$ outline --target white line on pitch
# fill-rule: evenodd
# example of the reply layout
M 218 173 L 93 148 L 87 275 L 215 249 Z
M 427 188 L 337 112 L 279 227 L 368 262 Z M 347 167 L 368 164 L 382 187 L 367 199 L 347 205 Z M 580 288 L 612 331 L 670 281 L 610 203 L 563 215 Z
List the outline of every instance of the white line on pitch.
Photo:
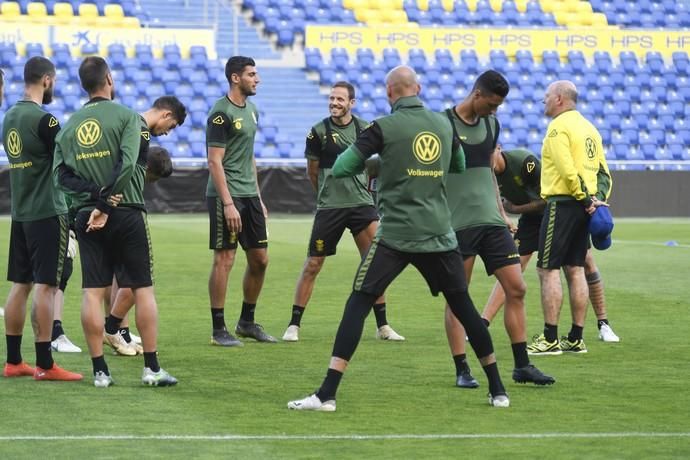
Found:
M 690 432 L 621 432 L 599 433 L 539 433 L 475 434 L 412 434 L 350 435 L 171 435 L 80 435 L 68 435 L 62 436 L 48 435 L 44 436 L 36 435 L 0 436 L 0 441 L 102 441 L 162 440 L 183 441 L 289 441 L 360 440 L 364 441 L 373 440 L 397 440 L 490 439 L 554 439 L 577 438 L 690 438 Z

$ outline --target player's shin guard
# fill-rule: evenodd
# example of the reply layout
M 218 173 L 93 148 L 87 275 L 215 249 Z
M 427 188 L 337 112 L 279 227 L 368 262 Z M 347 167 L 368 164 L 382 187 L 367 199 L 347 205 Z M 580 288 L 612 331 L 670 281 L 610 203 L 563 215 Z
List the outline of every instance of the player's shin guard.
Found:
M 487 328 L 482 320 L 473 303 L 467 291 L 456 291 L 452 292 L 445 292 L 443 293 L 453 313 L 463 325 L 465 329 L 470 343 L 478 358 L 480 359 L 493 353 L 493 347 L 491 338 Z
M 358 292 L 352 292 L 346 304 L 344 312 L 336 336 L 332 356 L 333 356 L 349 361 L 354 353 L 361 337 L 365 320 L 372 308 L 377 296 Z

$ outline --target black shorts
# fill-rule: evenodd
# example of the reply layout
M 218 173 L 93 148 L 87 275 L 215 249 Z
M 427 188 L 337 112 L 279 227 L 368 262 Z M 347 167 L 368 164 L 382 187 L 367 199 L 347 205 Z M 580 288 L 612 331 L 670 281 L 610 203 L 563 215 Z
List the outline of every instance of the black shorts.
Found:
M 60 215 L 34 221 L 22 222 L 12 221 L 11 226 L 10 242 L 8 260 L 8 281 L 24 284 L 32 283 L 45 284 L 51 286 L 58 286 L 62 274 L 67 253 L 68 235 L 68 223 L 66 215 Z
M 408 264 L 412 264 L 422 274 L 428 285 L 432 295 L 437 296 L 439 292 L 465 292 L 467 288 L 462 256 L 458 248 L 450 251 L 433 253 L 408 253 L 396 250 L 375 238 L 372 244 L 357 271 L 353 285 L 353 290 L 359 292 L 378 296 L 382 295 L 395 278 L 399 275 Z
M 266 248 L 268 244 L 266 221 L 259 197 L 241 197 L 233 199 L 234 205 L 240 214 L 242 225 L 242 230 L 239 235 L 230 231 L 226 224 L 222 200 L 218 197 L 207 197 L 207 207 L 210 219 L 209 236 L 209 248 L 214 250 L 227 249 L 236 249 L 239 243 L 244 250 L 259 248 Z
M 463 258 L 479 255 L 482 259 L 488 276 L 492 275 L 498 269 L 506 266 L 520 263 L 519 255 L 513 237 L 507 227 L 503 226 L 489 225 L 485 225 L 467 228 L 457 231 L 456 235 Z
M 82 288 L 100 288 L 112 285 L 114 274 L 119 287 L 130 288 L 147 287 L 153 285 L 153 256 L 150 235 L 145 211 L 134 208 L 118 207 L 111 212 L 104 228 L 96 231 L 86 232 L 90 211 L 79 211 L 76 220 L 76 232 L 82 269 Z
M 540 228 L 539 245 L 537 267 L 544 269 L 559 269 L 564 266 L 584 266 L 588 242 L 588 225 L 589 217 L 581 204 L 575 201 L 559 201 L 555 202 L 548 202 Z
M 317 210 L 314 220 L 309 245 L 308 255 L 314 257 L 327 256 L 334 255 L 338 244 L 345 229 L 349 229 L 352 235 L 355 236 L 365 229 L 373 222 L 380 220 L 375 207 L 367 205 L 358 207 Z
M 539 235 L 543 214 L 522 214 L 519 219 L 518 224 L 518 229 L 514 236 L 515 243 L 518 249 L 519 256 L 530 255 L 538 250 L 539 240 Z

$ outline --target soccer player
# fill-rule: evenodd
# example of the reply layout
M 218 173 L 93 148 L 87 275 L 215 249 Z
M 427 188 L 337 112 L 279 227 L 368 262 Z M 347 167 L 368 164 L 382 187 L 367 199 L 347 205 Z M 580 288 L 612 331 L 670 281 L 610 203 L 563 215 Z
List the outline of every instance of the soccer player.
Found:
M 448 177 L 448 200 L 452 222 L 463 258 L 466 280 L 470 284 L 474 264 L 477 254 L 482 258 L 488 276 L 494 275 L 506 293 L 505 326 L 510 339 L 514 361 L 513 380 L 519 383 L 531 382 L 538 385 L 547 385 L 556 382 L 553 378 L 544 374 L 529 361 L 527 346 L 526 316 L 524 302 L 526 287 L 520 267 L 518 253 L 511 233 L 513 225 L 500 204 L 500 197 L 492 167 L 493 152 L 497 145 L 500 127 L 495 115 L 497 109 L 503 102 L 509 91 L 509 84 L 500 73 L 489 69 L 478 77 L 471 91 L 462 102 L 446 111 L 465 153 L 467 169 L 463 175 Z M 465 330 L 447 305 L 445 315 L 445 323 L 448 340 L 456 369 L 456 386 L 463 388 L 475 388 L 479 385 L 471 375 L 465 352 Z
M 82 321 L 93 365 L 95 387 L 108 387 L 114 383 L 103 355 L 104 321 L 102 311 L 106 288 L 110 286 L 114 275 L 121 287 L 132 288 L 135 297 L 137 321 L 143 340 L 144 357 L 143 384 L 155 386 L 174 386 L 178 381 L 159 365 L 157 355 L 157 308 L 153 285 L 151 243 L 148 229 L 143 193 L 145 173 L 145 143 L 147 131 L 143 132 L 141 118 L 137 113 L 112 101 L 114 94 L 114 82 L 107 63 L 102 57 L 90 56 L 83 60 L 79 68 L 80 83 L 89 96 L 89 101 L 79 110 L 74 113 L 56 139 L 54 170 L 59 183 L 73 198 L 73 206 L 77 210 L 76 231 L 79 243 L 83 285 Z M 108 197 L 122 194 L 119 204 Z
M 275 338 L 265 332 L 262 326 L 254 321 L 255 307 L 262 288 L 268 263 L 267 247 L 268 243 L 266 222 L 267 210 L 260 196 L 253 147 L 258 121 L 258 111 L 248 97 L 256 94 L 256 87 L 260 81 L 253 58 L 233 55 L 226 63 L 225 74 L 229 84 L 229 92 L 216 102 L 210 110 L 207 125 L 207 149 L 209 177 L 206 193 L 208 210 L 210 218 L 210 247 L 213 251 L 213 262 L 208 284 L 212 321 L 212 330 L 211 344 L 225 347 L 242 346 L 242 342 L 228 332 L 224 318 L 224 309 L 229 275 L 234 263 L 238 242 L 242 247 L 247 257 L 247 265 L 243 281 L 243 299 L 240 317 L 234 332 L 241 337 L 250 337 L 262 342 L 278 342 Z
M 538 250 L 539 230 L 546 202 L 540 197 L 540 187 L 541 165 L 539 159 L 532 152 L 522 149 L 503 151 L 498 147 L 494 153 L 494 170 L 501 193 L 503 206 L 506 212 L 520 215 L 517 230 L 514 236 L 520 258 L 521 269 L 524 272 L 533 253 Z M 588 248 L 585 263 L 585 274 L 588 283 L 590 300 L 596 315 L 600 339 L 606 342 L 616 342 L 620 340 L 609 324 L 607 313 L 603 284 L 592 254 L 592 250 Z M 505 302 L 505 295 L 501 286 L 497 281 L 481 316 L 490 323 Z
M 57 119 L 40 106 L 52 102 L 56 73 L 53 63 L 43 57 L 31 57 L 24 66 L 25 96 L 5 114 L 2 135 L 5 150 L 8 156 L 10 169 L 11 212 L 12 216 L 7 280 L 13 283 L 5 307 L 5 329 L 7 348 L 7 360 L 2 374 L 6 377 L 32 376 L 36 380 L 82 380 L 82 375 L 64 370 L 54 363 L 51 350 L 51 338 L 54 296 L 64 268 L 68 240 L 67 209 L 64 196 L 54 185 L 52 175 L 53 149 L 56 135 L 60 128 Z M 33 286 L 33 294 L 31 316 L 35 339 L 36 363 L 35 370 L 22 360 L 21 344 L 26 314 L 26 303 Z
M 4 73 L 2 69 L 0 69 L 0 106 L 2 106 L 2 104 L 4 93 Z M 4 317 L 4 308 L 0 306 L 0 317 Z
M 355 104 L 355 89 L 349 82 L 341 81 L 333 85 L 329 98 L 330 116 L 313 126 L 307 136 L 305 152 L 308 177 L 317 194 L 317 208 L 309 244 L 308 255 L 297 283 L 290 322 L 283 336 L 283 341 L 298 341 L 301 319 L 314 287 L 316 279 L 327 257 L 335 254 L 337 245 L 345 229 L 349 228 L 360 254 L 364 257 L 375 235 L 379 220 L 372 196 L 368 189 L 366 174 L 343 178 L 334 178 L 331 170 L 336 159 L 357 137 L 368 123 L 353 115 L 351 111 Z M 377 325 L 376 337 L 385 340 L 402 341 L 404 337 L 396 333 L 387 323 L 385 297 L 381 296 L 375 303 L 374 309 Z
M 529 347 L 529 353 L 551 355 L 565 352 L 586 353 L 587 349 L 582 337 L 585 319 L 588 294 L 587 280 L 584 269 L 588 243 L 588 228 L 589 216 L 600 206 L 608 206 L 605 202 L 611 192 L 611 178 L 605 158 L 601 137 L 596 128 L 576 110 L 578 92 L 573 82 L 563 80 L 549 84 L 544 97 L 545 115 L 552 118 L 543 141 L 542 153 L 541 196 L 547 203 L 540 229 L 537 268 L 540 280 L 542 305 L 544 316 L 544 331 Z M 558 336 L 558 322 L 563 299 L 563 292 L 560 276 L 561 267 L 565 272 L 568 286 L 572 320 L 571 331 L 559 341 Z
M 106 302 L 107 313 L 106 326 L 110 323 L 110 333 L 107 328 L 104 337 L 104 342 L 111 346 L 119 354 L 125 356 L 133 356 L 144 353 L 141 344 L 141 340 L 137 341 L 138 337 L 130 332 L 128 320 L 128 312 L 135 303 L 134 293 L 131 288 L 119 288 L 115 277 L 111 289 L 110 302 Z M 168 151 L 161 147 L 155 146 L 149 148 L 147 154 L 146 183 L 153 183 L 160 179 L 169 177 L 173 171 L 172 164 Z M 180 112 L 181 117 L 178 126 L 182 124 L 186 116 L 186 112 Z M 151 128 L 151 134 L 156 135 L 155 128 Z M 180 102 L 180 106 L 184 111 L 184 107 Z M 118 326 L 118 318 L 122 319 Z
M 169 177 L 172 173 L 172 164 L 168 151 L 159 147 L 149 148 L 150 137 L 167 135 L 170 131 L 183 124 L 186 118 L 187 112 L 185 107 L 175 96 L 164 96 L 155 100 L 151 108 L 140 115 L 141 131 L 141 143 L 139 161 L 144 162 L 146 171 L 145 182 L 152 183 L 163 177 Z M 114 278 L 111 293 L 111 302 L 105 304 L 112 307 L 106 311 L 106 316 L 111 317 L 106 320 L 104 341 L 112 347 L 119 355 L 132 356 L 143 353 L 143 349 L 130 332 L 127 314 L 133 304 L 134 297 L 131 289 L 118 289 L 117 282 Z M 121 295 L 122 299 L 118 306 L 117 295 Z
M 509 407 L 509 400 L 500 378 L 489 333 L 476 310 L 468 293 L 455 234 L 450 224 L 451 218 L 446 199 L 446 173 L 461 173 L 465 168 L 463 151 L 445 115 L 426 110 L 418 96 L 420 89 L 414 69 L 401 65 L 388 73 L 386 80 L 387 95 L 392 108 L 392 114 L 375 120 L 336 161 L 332 173 L 337 177 L 355 176 L 364 170 L 366 159 L 379 151 L 381 164 L 378 179 L 378 198 L 382 219 L 375 239 L 359 268 L 336 336 L 329 368 L 321 386 L 313 395 L 288 403 L 288 408 L 298 410 L 335 411 L 337 388 L 361 337 L 364 321 L 375 301 L 408 264 L 412 264 L 423 275 L 433 295 L 443 293 L 453 312 L 465 323 L 470 341 L 485 370 L 489 383 L 489 403 L 496 407 Z

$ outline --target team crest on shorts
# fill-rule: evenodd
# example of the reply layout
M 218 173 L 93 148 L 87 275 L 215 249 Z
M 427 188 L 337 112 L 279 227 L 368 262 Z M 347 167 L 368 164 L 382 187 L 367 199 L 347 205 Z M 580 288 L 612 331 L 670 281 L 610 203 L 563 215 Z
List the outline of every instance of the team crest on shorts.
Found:
M 315 248 L 317 252 L 323 252 L 325 248 L 325 245 L 324 240 L 320 239 L 317 239 L 315 242 Z

